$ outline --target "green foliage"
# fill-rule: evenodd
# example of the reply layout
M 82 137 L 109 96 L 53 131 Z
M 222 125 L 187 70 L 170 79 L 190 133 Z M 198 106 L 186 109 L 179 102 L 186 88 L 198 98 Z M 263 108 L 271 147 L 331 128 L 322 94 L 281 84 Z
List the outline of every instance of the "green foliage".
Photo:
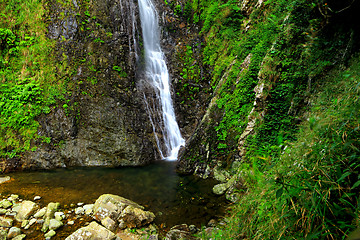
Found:
M 55 78 L 55 69 L 56 65 L 52 56 L 52 49 L 55 43 L 46 37 L 47 30 L 43 18 L 45 14 L 42 1 L 24 1 L 8 0 L 0 3 L 0 15 L 6 15 L 6 18 L 1 18 L 0 39 L 0 139 L 0 156 L 14 157 L 19 152 L 36 149 L 36 139 L 47 141 L 51 140 L 37 135 L 37 129 L 39 125 L 36 119 L 40 114 L 46 114 L 50 112 L 50 105 L 55 103 L 56 99 L 61 96 L 63 87 L 62 83 Z
M 113 70 L 117 71 L 120 77 L 125 78 L 127 77 L 127 73 L 123 70 L 121 66 L 113 66 Z
M 356 60 L 344 74 L 339 67 L 333 78 L 324 78 L 325 74 L 337 64 L 346 63 L 352 43 L 354 31 L 339 20 L 330 22 L 326 13 L 332 12 L 327 2 L 315 0 L 267 1 L 258 9 L 254 8 L 248 16 L 242 16 L 238 1 L 194 0 L 187 3 L 184 8 L 184 13 L 191 13 L 188 19 L 195 23 L 202 22 L 201 33 L 205 40 L 202 50 L 203 61 L 211 71 L 211 84 L 217 95 L 217 109 L 212 111 L 217 138 L 206 139 L 214 149 L 211 156 L 212 160 L 228 159 L 232 152 L 237 152 L 238 140 L 248 123 L 248 117 L 254 106 L 255 96 L 254 87 L 261 82 L 263 90 L 251 116 L 257 119 L 253 135 L 247 138 L 246 153 L 242 160 L 243 164 L 238 170 L 247 188 L 241 201 L 236 207 L 225 230 L 215 233 L 212 239 L 342 239 L 355 227 L 355 220 L 358 215 L 358 189 L 360 185 L 358 162 L 354 159 L 359 159 L 359 84 L 360 62 Z M 298 125 L 310 103 L 314 103 L 308 121 L 302 125 Z M 317 99 L 313 94 L 321 87 L 325 89 Z
M 235 209 L 227 229 L 218 233 L 219 239 L 231 239 L 241 236 L 246 236 L 251 239 L 344 239 L 355 227 L 354 220 L 358 218 L 359 212 L 358 206 L 359 196 L 358 192 L 360 184 L 359 175 L 360 166 L 358 160 L 360 156 L 360 97 L 360 62 L 358 57 L 345 72 L 340 68 L 332 72 L 324 80 L 326 84 L 318 96 L 314 96 L 312 100 L 315 104 L 311 109 L 309 118 L 301 127 L 295 142 L 279 142 L 281 146 L 273 149 L 265 148 L 257 148 L 253 153 L 250 164 L 243 164 L 240 171 L 245 180 L 248 189 Z

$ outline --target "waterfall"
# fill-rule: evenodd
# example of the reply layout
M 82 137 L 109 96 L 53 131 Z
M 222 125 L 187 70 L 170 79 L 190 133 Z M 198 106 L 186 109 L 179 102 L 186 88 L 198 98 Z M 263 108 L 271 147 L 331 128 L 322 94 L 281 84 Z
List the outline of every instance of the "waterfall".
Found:
M 181 146 L 184 146 L 185 142 L 181 135 L 179 127 L 177 123 L 172 102 L 170 88 L 170 80 L 168 70 L 160 44 L 160 35 L 157 12 L 151 0 L 138 0 L 140 12 L 140 16 L 143 38 L 143 43 L 145 55 L 145 80 L 143 80 L 144 98 L 148 113 L 149 114 L 158 148 L 162 158 L 169 160 L 176 160 Z

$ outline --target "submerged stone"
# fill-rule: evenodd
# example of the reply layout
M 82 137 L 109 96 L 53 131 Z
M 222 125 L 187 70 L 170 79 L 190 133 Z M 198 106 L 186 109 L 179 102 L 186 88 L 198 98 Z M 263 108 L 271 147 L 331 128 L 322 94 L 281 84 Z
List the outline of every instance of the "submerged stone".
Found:
M 11 178 L 8 176 L 4 176 L 6 177 L 0 177 L 0 184 L 4 183 L 8 181 L 10 181 Z

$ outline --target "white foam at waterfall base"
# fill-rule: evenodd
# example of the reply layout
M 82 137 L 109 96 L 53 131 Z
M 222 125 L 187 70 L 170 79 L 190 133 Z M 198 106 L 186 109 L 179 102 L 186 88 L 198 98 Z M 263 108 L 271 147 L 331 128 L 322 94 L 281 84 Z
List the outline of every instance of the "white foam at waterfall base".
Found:
M 159 151 L 163 159 L 170 160 L 177 160 L 178 154 L 181 147 L 185 145 L 185 141 L 182 137 L 180 131 L 175 115 L 170 90 L 170 80 L 168 71 L 164 56 L 160 46 L 160 37 L 157 12 L 151 0 L 138 0 L 140 12 L 140 16 L 143 36 L 143 42 L 145 54 L 145 77 L 155 93 L 158 100 L 152 101 L 155 104 L 150 104 L 147 98 L 145 97 L 146 104 L 154 132 Z M 161 142 L 158 138 L 158 133 L 163 137 Z M 155 121 L 153 114 L 159 114 Z

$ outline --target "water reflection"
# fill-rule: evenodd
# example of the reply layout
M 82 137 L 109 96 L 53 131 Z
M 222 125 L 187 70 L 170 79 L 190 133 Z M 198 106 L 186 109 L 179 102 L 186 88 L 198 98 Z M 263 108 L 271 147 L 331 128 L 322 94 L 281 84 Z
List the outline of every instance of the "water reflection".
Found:
M 223 214 L 224 204 L 224 199 L 214 195 L 211 190 L 215 182 L 212 180 L 205 181 L 193 176 L 180 176 L 175 173 L 175 162 L 160 161 L 145 167 L 127 168 L 87 168 L 59 169 L 51 171 L 33 172 L 26 172 L 10 174 L 12 181 L 1 185 L 1 191 L 3 195 L 13 193 L 18 194 L 24 198 L 31 199 L 37 195 L 43 196 L 41 201 L 45 204 L 51 201 L 59 201 L 63 206 L 78 202 L 93 203 L 101 194 L 108 193 L 119 195 L 137 202 L 157 214 L 156 223 L 170 226 L 183 223 L 194 224 L 198 226 L 206 224 L 210 219 Z

